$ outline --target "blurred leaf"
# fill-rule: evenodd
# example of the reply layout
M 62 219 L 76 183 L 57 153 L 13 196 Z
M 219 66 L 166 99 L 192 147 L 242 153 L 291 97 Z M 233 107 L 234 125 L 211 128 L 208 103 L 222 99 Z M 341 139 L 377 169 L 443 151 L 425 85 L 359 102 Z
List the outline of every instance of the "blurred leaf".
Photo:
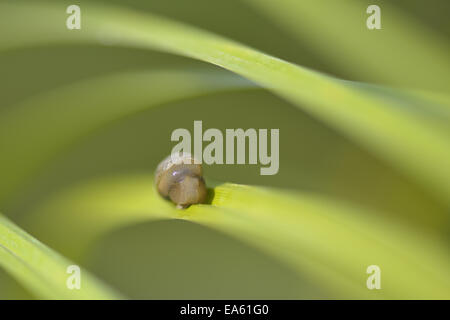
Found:
M 68 267 L 74 264 L 29 235 L 0 214 L 0 265 L 38 298 L 47 299 L 119 299 L 119 295 L 96 279 L 85 270 L 81 270 L 81 288 L 72 290 L 68 289 L 66 282 L 70 275 L 66 272 Z
M 220 184 L 210 191 L 210 204 L 192 206 L 185 210 L 176 210 L 173 205 L 156 194 L 151 176 L 144 175 L 112 178 L 91 182 L 63 193 L 35 212 L 28 222 L 50 238 L 58 239 L 60 245 L 75 255 L 81 255 L 93 240 L 117 228 L 145 221 L 165 219 L 184 219 L 204 225 L 237 238 L 257 248 L 292 267 L 300 274 L 314 281 L 319 287 L 326 288 L 333 296 L 343 298 L 391 298 L 395 299 L 424 298 L 448 299 L 450 295 L 450 278 L 448 272 L 450 264 L 447 248 L 431 236 L 400 225 L 373 212 L 368 214 L 361 209 L 311 194 L 232 184 Z M 366 268 L 373 264 L 380 266 L 382 273 L 382 291 L 375 292 L 366 289 Z M 83 240 L 75 237 L 82 230 Z
M 123 8 L 83 5 L 84 19 L 82 30 L 74 32 L 65 29 L 61 11 L 64 6 L 9 2 L 0 4 L 0 28 L 2 35 L 7 41 L 2 42 L 3 48 L 31 45 L 38 43 L 71 43 L 84 42 L 154 49 L 187 56 L 214 64 L 239 74 L 265 87 L 347 135 L 362 146 L 371 150 L 426 187 L 446 205 L 450 205 L 450 145 L 449 132 L 422 119 L 419 115 L 411 112 L 407 109 L 391 107 L 392 101 L 388 99 L 367 93 L 356 84 L 336 79 L 292 64 L 270 56 L 234 42 L 198 29 L 148 14 L 143 14 Z M 47 17 L 42 23 L 42 16 Z M 13 28 L 14 32 L 8 32 Z
M 115 73 L 75 83 L 40 94 L 17 105 L 10 106 L 0 117 L 0 148 L 6 152 L 2 155 L 0 198 L 5 198 L 19 183 L 28 178 L 52 155 L 78 138 L 112 121 L 131 114 L 166 103 L 219 92 L 256 88 L 250 82 L 231 74 L 190 70 L 157 70 L 153 71 L 139 71 Z
M 141 176 L 102 181 L 65 194 L 34 214 L 33 226 L 47 237 L 57 239 L 66 254 L 77 257 L 98 237 L 114 229 L 142 221 L 162 219 L 186 219 L 226 233 L 260 249 L 315 280 L 317 284 L 340 296 L 360 298 L 449 298 L 449 267 L 448 248 L 428 236 L 382 217 L 326 198 L 280 190 L 225 184 L 211 190 L 211 205 L 199 205 L 180 212 L 153 192 L 151 177 Z M 254 81 L 340 131 L 428 188 L 445 204 L 450 205 L 450 124 L 448 95 L 411 91 L 407 92 L 337 79 L 289 63 L 204 31 L 155 16 L 103 5 L 83 4 L 82 30 L 70 31 L 65 28 L 65 2 L 52 3 L 8 1 L 0 3 L 0 51 L 36 45 L 93 44 L 153 49 L 194 58 L 220 66 Z M 216 77 L 194 72 L 166 72 L 116 74 L 79 83 L 38 96 L 20 105 L 8 106 L 0 119 L 2 165 L 0 194 L 8 192 L 23 180 L 30 178 L 34 170 L 58 150 L 78 137 L 106 123 L 154 105 L 216 91 L 252 87 L 235 77 Z M 292 8 L 311 7 L 313 11 L 300 12 L 307 18 L 309 14 L 319 19 L 307 22 L 309 38 L 331 61 L 360 75 L 369 74 L 376 79 L 393 79 L 394 83 L 429 83 L 431 88 L 448 88 L 446 42 L 400 19 L 395 28 L 387 25 L 392 33 L 372 33 L 363 47 L 353 48 L 355 33 L 344 34 L 350 20 L 337 14 L 335 2 L 325 9 L 323 2 L 315 6 L 297 1 Z M 65 261 L 19 230 L 5 219 L 0 219 L 0 263 L 39 296 L 60 298 L 70 293 L 57 286 L 65 285 Z M 378 264 L 383 271 L 383 292 L 370 292 L 365 287 L 365 267 Z M 260 2 L 296 32 L 296 11 L 282 7 L 285 2 Z M 405 46 L 386 55 L 383 50 L 374 50 L 380 59 L 374 62 L 372 50 L 377 48 L 376 38 L 381 35 L 385 36 L 384 45 L 391 49 L 401 41 Z M 92 280 L 85 297 L 114 297 L 112 293 L 94 285 Z M 349 1 L 343 4 L 353 16 L 361 13 L 362 24 L 364 14 Z M 429 67 L 422 70 L 410 62 L 427 60 Z M 340 18 L 341 28 L 326 11 Z M 328 48 L 333 42 L 335 51 Z
M 337 1 L 333 0 L 300 1 L 296 0 L 244 0 L 273 20 L 290 33 L 296 36 L 299 42 L 306 42 L 315 49 L 316 53 L 340 68 L 343 72 L 389 84 L 438 90 L 448 93 L 450 80 L 447 70 L 450 69 L 448 54 L 450 48 L 446 39 L 422 23 L 398 9 L 389 1 L 379 1 L 372 3 L 366 1 L 354 0 Z M 366 25 L 366 20 L 370 15 L 365 12 L 369 4 L 377 4 L 381 10 L 381 30 L 367 30 Z

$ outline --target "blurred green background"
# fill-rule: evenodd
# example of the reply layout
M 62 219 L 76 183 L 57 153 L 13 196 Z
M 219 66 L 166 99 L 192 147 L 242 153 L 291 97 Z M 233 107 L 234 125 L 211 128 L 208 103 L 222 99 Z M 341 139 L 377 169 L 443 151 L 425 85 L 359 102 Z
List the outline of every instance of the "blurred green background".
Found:
M 259 165 L 205 165 L 205 175 L 212 180 L 290 189 L 324 195 L 367 208 L 394 221 L 412 228 L 419 235 L 429 235 L 449 247 L 449 208 L 426 189 L 378 157 L 320 121 L 266 90 L 250 85 L 236 85 L 236 89 L 211 91 L 167 102 L 152 108 L 146 108 L 145 99 L 129 101 L 132 111 L 85 133 L 53 151 L 49 157 L 40 158 L 40 144 L 26 121 L 1 132 L 0 159 L 11 152 L 9 160 L 0 160 L 0 210 L 35 237 L 83 266 L 131 298 L 275 299 L 308 298 L 340 298 L 306 277 L 302 277 L 263 252 L 219 232 L 186 221 L 164 221 L 127 226 L 98 239 L 82 257 L 71 251 L 62 231 L 59 238 L 46 231 L 60 227 L 49 220 L 35 224 L 37 208 L 49 202 L 62 191 L 90 180 L 123 174 L 151 174 L 160 160 L 167 156 L 174 145 L 170 140 L 170 133 L 177 128 L 193 129 L 193 120 L 203 120 L 203 128 L 280 128 L 280 171 L 274 176 L 259 176 Z M 276 9 L 277 1 L 255 0 L 128 0 L 110 0 L 103 3 L 154 13 L 222 35 L 277 57 L 342 79 L 367 82 L 448 97 L 450 86 L 448 53 L 450 29 L 448 0 L 343 1 L 282 1 L 293 10 Z M 46 108 L 50 100 L 56 112 L 47 111 L 39 131 L 59 123 L 58 115 L 68 105 L 83 108 L 108 108 L 108 103 L 128 104 L 126 97 L 143 95 L 147 85 L 169 95 L 177 90 L 177 83 L 152 81 L 137 89 L 127 76 L 167 70 L 222 75 L 226 80 L 230 73 L 212 65 L 186 58 L 149 50 L 127 48 L 106 44 L 34 43 L 9 49 L 8 42 L 21 32 L 20 24 L 32 23 L 25 19 L 12 28 L 8 22 L 8 11 L 0 13 L 0 112 L 0 118 L 6 119 L 15 108 Z M 8 299 L 32 297 L 17 283 L 0 269 L 0 298 Z M 366 7 L 374 3 L 381 7 L 382 30 L 369 31 L 366 27 Z M 84 24 L 83 1 L 59 1 L 53 1 L 61 11 L 61 28 L 65 29 L 65 8 L 72 3 L 80 5 Z M 117 75 L 119 80 L 109 85 L 88 85 L 92 79 L 108 79 L 109 75 Z M 22 146 L 5 143 L 13 137 L 27 144 L 28 153 L 21 153 Z M 449 119 L 442 119 L 447 129 Z

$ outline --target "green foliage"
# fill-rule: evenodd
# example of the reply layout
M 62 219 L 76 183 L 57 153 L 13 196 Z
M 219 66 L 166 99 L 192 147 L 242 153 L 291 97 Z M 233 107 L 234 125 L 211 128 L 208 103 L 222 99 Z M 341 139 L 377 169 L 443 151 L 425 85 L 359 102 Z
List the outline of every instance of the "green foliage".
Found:
M 28 289 L 38 297 L 45 299 L 117 299 L 121 296 L 116 293 L 91 275 L 86 270 L 81 270 L 82 278 L 82 285 L 80 290 L 69 290 L 66 283 L 68 277 L 67 268 L 74 263 L 64 258 L 44 245 L 9 221 L 4 216 L 0 215 L 0 266 L 3 267 L 15 277 Z
M 448 299 L 450 280 L 446 271 L 450 266 L 445 247 L 437 241 L 381 217 L 375 212 L 366 213 L 363 209 L 329 199 L 310 194 L 233 184 L 220 184 L 210 190 L 210 203 L 192 206 L 185 210 L 176 210 L 174 205 L 161 198 L 154 189 L 151 176 L 125 176 L 99 181 L 93 181 L 57 196 L 52 202 L 39 209 L 34 216 L 40 220 L 31 222 L 46 233 L 59 232 L 54 228 L 48 227 L 44 221 L 51 221 L 65 231 L 64 248 L 72 248 L 71 255 L 81 256 L 95 238 L 120 227 L 149 221 L 171 219 L 183 219 L 201 224 L 237 238 L 288 264 L 299 274 L 306 275 L 338 296 L 354 298 L 376 298 L 377 294 L 364 288 L 366 274 L 360 271 L 375 262 L 390 272 L 382 275 L 385 284 L 383 298 L 392 299 L 406 298 L 415 299 Z M 77 234 L 83 233 L 83 239 L 78 239 Z M 411 277 L 421 274 L 412 282 Z
M 33 13 L 36 17 L 40 16 L 39 11 L 45 13 L 48 25 L 41 26 L 41 30 L 30 23 L 30 29 L 21 30 L 28 38 L 30 33 L 38 33 L 36 37 L 29 37 L 34 41 L 81 41 L 96 42 L 101 41 L 121 46 L 131 46 L 154 49 L 187 56 L 220 66 L 243 76 L 278 94 L 344 133 L 365 147 L 379 154 L 398 168 L 425 185 L 448 205 L 450 197 L 450 169 L 447 164 L 450 157 L 449 132 L 422 119 L 424 115 L 419 115 L 410 110 L 397 107 L 386 94 L 381 97 L 369 94 L 354 83 L 341 81 L 270 56 L 221 37 L 159 17 L 105 6 L 87 6 L 85 10 L 89 12 L 88 26 L 77 37 L 67 37 L 60 30 L 52 27 L 52 21 L 58 21 L 58 10 L 52 6 L 48 8 L 28 4 L 7 6 L 1 11 L 9 13 L 6 21 L 20 21 L 19 17 Z M 8 45 L 24 45 L 27 40 L 16 43 L 9 38 Z M 14 41 L 21 38 L 16 35 Z M 387 107 L 380 108 L 381 103 Z M 428 112 L 425 106 L 422 111 Z M 443 113 L 447 118 L 449 113 Z M 445 109 L 445 105 L 438 108 Z
M 56 187 L 33 208 L 12 219 L 22 221 L 25 229 L 37 231 L 75 262 L 81 261 L 95 242 L 116 229 L 148 221 L 183 219 L 231 236 L 291 268 L 297 275 L 306 277 L 332 297 L 345 298 L 424 298 L 449 299 L 450 293 L 448 242 L 441 237 L 448 227 L 448 209 L 450 205 L 450 120 L 446 50 L 448 46 L 439 35 L 418 26 L 398 11 L 392 10 L 386 25 L 392 32 L 383 32 L 382 45 L 352 24 L 363 8 L 355 0 L 342 3 L 350 19 L 339 13 L 333 0 L 317 2 L 248 0 L 252 7 L 257 8 L 301 42 L 306 41 L 337 70 L 354 76 L 359 80 L 379 82 L 383 85 L 345 80 L 280 59 L 214 33 L 163 17 L 105 3 L 83 3 L 83 30 L 69 33 L 64 27 L 65 2 L 9 1 L 0 3 L 0 55 L 42 46 L 85 46 L 136 49 L 146 52 L 158 51 L 194 59 L 207 64 L 178 68 L 169 62 L 158 67 L 109 71 L 106 75 L 86 77 L 34 95 L 0 108 L 0 144 L 2 164 L 0 168 L 0 201 L 5 204 L 27 202 L 20 197 L 27 194 L 39 198 L 30 186 L 36 180 L 45 180 L 44 168 L 52 168 L 60 155 L 97 131 L 141 112 L 169 109 L 170 104 L 218 94 L 267 90 L 346 138 L 407 179 L 443 210 L 426 212 L 422 219 L 431 221 L 432 230 L 410 225 L 408 220 L 413 214 L 394 216 L 326 196 L 302 191 L 211 182 L 209 203 L 179 210 L 155 194 L 150 174 L 113 175 L 85 182 L 74 188 L 69 178 L 65 189 L 55 194 Z M 83 270 L 83 290 L 66 290 L 67 265 L 74 264 L 34 239 L 4 217 L 0 215 L 0 265 L 37 298 L 109 299 L 122 297 Z M 376 263 L 383 269 L 383 293 L 367 291 L 365 267 Z M 304 170 L 293 159 L 286 170 Z M 160 136 L 155 136 L 147 148 L 156 148 Z M 212 104 L 206 110 L 212 113 L 221 106 Z M 428 61 L 426 69 L 418 66 L 423 61 Z M 299 19 L 304 27 L 296 28 Z M 389 50 L 397 44 L 400 50 Z M 355 39 L 362 41 L 355 47 Z M 334 9 L 324 13 L 328 6 Z M 342 23 L 335 24 L 338 16 Z

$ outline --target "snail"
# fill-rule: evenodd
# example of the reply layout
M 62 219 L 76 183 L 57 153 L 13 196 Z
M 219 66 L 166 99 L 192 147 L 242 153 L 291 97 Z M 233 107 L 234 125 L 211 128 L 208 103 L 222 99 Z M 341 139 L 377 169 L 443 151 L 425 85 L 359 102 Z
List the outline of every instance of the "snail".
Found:
M 156 188 L 160 195 L 165 198 L 169 198 L 172 202 L 176 204 L 178 208 L 185 208 L 192 204 L 197 204 L 202 203 L 206 200 L 207 192 L 206 185 L 202 175 L 202 166 L 190 154 L 184 153 L 180 153 L 171 155 L 164 159 L 158 166 L 156 170 L 155 177 Z

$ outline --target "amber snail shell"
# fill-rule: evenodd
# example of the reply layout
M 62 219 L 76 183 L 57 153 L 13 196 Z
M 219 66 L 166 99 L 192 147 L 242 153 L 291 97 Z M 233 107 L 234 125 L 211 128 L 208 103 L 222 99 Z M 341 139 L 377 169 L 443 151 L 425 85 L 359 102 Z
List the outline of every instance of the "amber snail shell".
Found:
M 202 167 L 200 163 L 196 163 L 195 159 L 192 155 L 185 153 L 171 154 L 161 162 L 156 169 L 155 178 L 156 189 L 161 196 L 170 200 L 177 205 L 177 208 L 185 208 L 193 204 L 205 203 L 207 192 L 206 185 L 202 175 Z

